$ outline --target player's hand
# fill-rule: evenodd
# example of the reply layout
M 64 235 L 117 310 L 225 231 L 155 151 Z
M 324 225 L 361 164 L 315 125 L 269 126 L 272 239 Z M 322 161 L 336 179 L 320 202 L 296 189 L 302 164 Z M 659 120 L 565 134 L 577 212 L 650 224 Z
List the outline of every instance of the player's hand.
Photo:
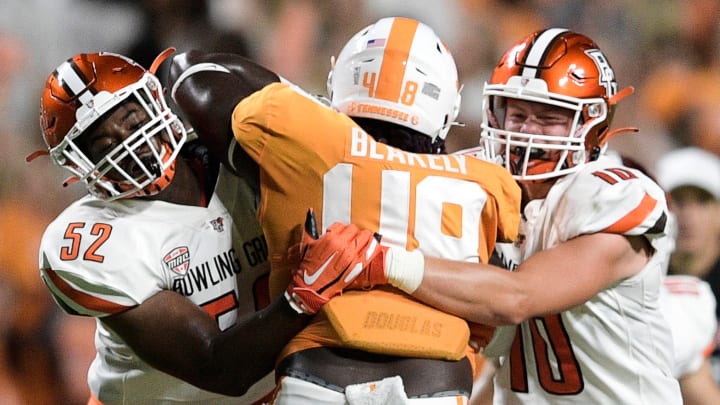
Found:
M 389 284 L 386 266 L 391 247 L 380 245 L 379 248 L 380 252 L 376 256 L 361 273 L 346 289 L 350 290 L 353 289 L 369 290 L 378 285 Z M 379 239 L 379 234 L 375 234 L 377 239 Z
M 296 268 L 299 266 L 308 247 L 311 242 L 319 238 L 319 232 L 317 228 L 317 223 L 314 211 L 311 207 L 307 212 L 300 242 L 293 245 L 288 249 L 287 257 L 287 261 Z
M 372 260 L 346 289 L 360 289 L 367 290 L 379 285 L 389 284 L 404 291 L 411 295 L 421 284 L 424 276 L 425 258 L 421 251 L 417 250 L 411 251 L 395 247 L 380 246 L 380 253 Z
M 312 236 L 314 226 L 316 230 L 314 214 L 310 211 L 306 219 L 303 242 L 299 248 L 302 258 L 298 269 L 294 271 L 290 284 L 286 291 L 285 296 L 296 311 L 307 314 L 314 314 L 334 296 L 339 294 L 350 285 L 377 256 L 381 251 L 378 240 L 373 232 L 366 230 L 361 230 L 353 224 L 347 225 L 337 222 L 331 225 L 323 236 L 317 239 Z

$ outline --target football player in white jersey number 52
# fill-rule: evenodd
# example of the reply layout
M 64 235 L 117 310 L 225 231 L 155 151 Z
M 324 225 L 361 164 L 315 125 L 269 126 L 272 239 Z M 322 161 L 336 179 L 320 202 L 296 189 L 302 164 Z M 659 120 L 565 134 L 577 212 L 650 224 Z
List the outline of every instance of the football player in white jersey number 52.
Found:
M 185 126 L 168 107 L 155 70 L 167 54 L 162 54 L 149 70 L 120 55 L 107 53 L 77 54 L 60 65 L 48 78 L 41 100 L 41 126 L 48 153 L 53 162 L 71 172 L 75 179 L 85 184 L 90 194 L 68 206 L 47 228 L 42 239 L 39 258 L 41 276 L 58 305 L 70 314 L 97 318 L 95 341 L 97 353 L 88 373 L 92 404 L 165 403 L 256 403 L 274 388 L 272 373 L 276 357 L 289 340 L 306 325 L 310 317 L 299 315 L 283 297 L 270 303 L 267 285 L 269 266 L 267 244 L 255 215 L 255 199 L 247 184 L 207 158 L 205 146 L 189 141 Z

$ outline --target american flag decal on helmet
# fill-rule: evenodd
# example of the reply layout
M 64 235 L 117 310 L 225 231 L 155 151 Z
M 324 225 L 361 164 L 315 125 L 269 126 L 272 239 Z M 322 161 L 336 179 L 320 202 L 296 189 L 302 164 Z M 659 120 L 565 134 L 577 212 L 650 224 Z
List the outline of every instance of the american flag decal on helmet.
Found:
M 380 39 L 372 39 L 367 41 L 366 48 L 370 48 L 384 46 L 386 42 L 386 39 L 382 38 Z

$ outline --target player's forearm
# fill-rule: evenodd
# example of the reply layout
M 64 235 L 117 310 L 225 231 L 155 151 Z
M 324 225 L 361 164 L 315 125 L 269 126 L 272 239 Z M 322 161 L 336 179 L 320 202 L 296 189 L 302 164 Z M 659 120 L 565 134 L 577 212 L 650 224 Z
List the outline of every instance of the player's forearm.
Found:
M 518 282 L 520 278 L 502 268 L 486 264 L 455 261 L 425 257 L 418 251 L 409 252 L 402 249 L 390 248 L 387 254 L 382 258 L 384 271 L 389 283 L 431 306 L 456 315 L 473 322 L 489 325 L 501 325 L 516 324 L 527 318 L 527 295 L 523 293 L 522 284 Z
M 425 257 L 425 268 L 421 284 L 412 294 L 416 298 L 432 306 L 474 322 L 490 325 L 501 325 L 516 324 L 525 320 L 527 313 L 527 296 L 515 281 L 515 275 L 500 267 L 484 264 L 454 261 Z
M 411 252 L 397 248 L 389 248 L 386 255 L 382 256 L 382 267 L 389 283 L 429 305 L 473 322 L 489 325 L 506 325 L 519 323 L 528 318 L 531 308 L 527 304 L 530 300 L 529 290 L 521 277 L 497 266 L 427 257 L 417 250 Z M 371 265 L 370 273 L 374 271 Z
M 243 395 L 252 385 L 274 369 L 275 363 L 280 352 L 290 340 L 306 326 L 311 317 L 299 314 L 289 306 L 285 298 L 280 298 L 263 310 L 246 320 L 241 322 L 215 339 L 210 348 L 212 361 L 207 364 L 208 370 L 202 374 L 210 377 L 196 383 L 199 387 L 229 395 Z

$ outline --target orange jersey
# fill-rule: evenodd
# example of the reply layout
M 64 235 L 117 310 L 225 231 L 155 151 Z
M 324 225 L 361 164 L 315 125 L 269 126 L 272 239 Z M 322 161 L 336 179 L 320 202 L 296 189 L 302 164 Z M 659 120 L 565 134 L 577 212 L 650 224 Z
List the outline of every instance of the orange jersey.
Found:
M 465 155 L 436 155 L 414 154 L 376 142 L 348 117 L 322 104 L 293 86 L 282 83 L 273 83 L 241 101 L 233 112 L 232 125 L 236 140 L 260 166 L 261 196 L 258 212 L 268 243 L 272 262 L 270 281 L 271 295 L 278 296 L 289 283 L 291 264 L 285 260 L 289 246 L 298 242 L 307 209 L 312 207 L 318 216 L 319 229 L 324 229 L 337 220 L 381 233 L 383 244 L 414 250 L 419 248 L 425 255 L 472 262 L 487 262 L 497 240 L 515 240 L 519 222 L 520 188 L 503 167 Z M 332 345 L 335 338 L 332 331 L 326 331 L 324 317 L 318 316 L 308 328 L 295 339 L 301 346 Z

